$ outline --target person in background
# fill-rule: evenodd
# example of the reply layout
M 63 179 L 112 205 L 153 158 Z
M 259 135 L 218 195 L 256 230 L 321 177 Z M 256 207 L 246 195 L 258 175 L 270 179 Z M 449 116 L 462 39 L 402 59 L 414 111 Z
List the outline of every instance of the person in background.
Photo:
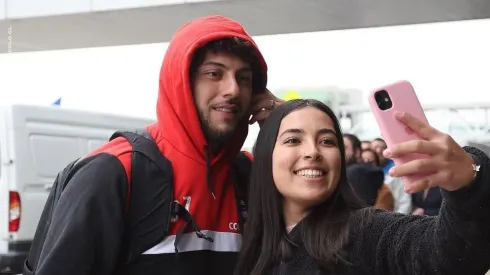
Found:
M 442 204 L 443 199 L 441 191 L 439 187 L 434 187 L 424 190 L 423 192 L 419 192 L 412 195 L 412 203 L 413 209 L 412 214 L 417 215 L 423 215 L 434 216 L 438 215 Z
M 379 138 L 375 138 L 371 143 L 371 149 L 375 151 L 377 154 L 379 158 L 380 162 L 380 166 L 382 167 L 385 174 L 388 174 L 388 172 L 394 165 L 394 161 L 391 159 L 387 158 L 383 155 L 383 151 L 387 149 L 387 147 L 386 143 L 383 139 Z
M 378 193 L 378 198 L 376 202 L 375 207 L 379 209 L 383 209 L 389 211 L 394 211 L 395 207 L 395 200 L 391 191 L 389 187 L 385 184 L 383 184 Z M 377 153 L 370 149 L 366 149 L 362 151 L 361 156 L 362 161 L 365 163 L 371 164 L 379 167 L 380 165 L 379 156 L 378 158 Z M 384 181 L 384 174 L 383 176 L 383 183 Z
M 403 183 L 402 178 L 394 178 L 389 175 L 389 171 L 394 165 L 394 160 L 387 158 L 383 155 L 383 151 L 387 149 L 387 146 L 384 140 L 380 138 L 376 138 L 371 143 L 372 147 L 371 149 L 376 152 L 379 158 L 380 162 L 380 166 L 383 170 L 385 175 L 385 182 L 391 191 L 394 198 L 395 203 L 393 212 L 408 214 L 412 213 L 412 199 L 411 195 L 405 192 Z
M 352 134 L 343 134 L 343 138 L 345 146 L 345 155 L 347 166 L 347 178 L 355 192 L 368 205 L 377 207 L 388 210 L 393 210 L 393 197 L 390 190 L 384 185 L 384 172 L 376 165 L 363 162 L 361 156 L 361 143 L 358 137 Z M 380 192 L 383 196 L 379 196 Z
M 361 144 L 361 148 L 362 150 L 366 150 L 371 148 L 371 141 L 362 141 Z
M 379 193 L 384 185 L 384 176 L 383 172 L 379 168 L 369 164 L 358 163 L 356 164 L 352 164 L 347 167 L 347 178 L 349 183 L 353 189 L 355 193 L 367 206 L 371 206 L 375 207 L 376 203 L 383 206 L 393 204 L 393 200 L 390 202 L 379 202 Z M 384 199 L 387 200 L 386 196 Z
M 376 152 L 368 148 L 369 149 L 362 149 L 361 156 L 362 161 L 365 163 L 370 163 L 375 165 L 378 167 L 380 167 L 380 160 Z
M 361 146 L 361 142 L 358 137 L 352 134 L 347 133 L 343 135 L 345 146 L 345 151 L 346 161 L 347 165 L 358 163 L 361 161 L 361 153 L 362 151 Z

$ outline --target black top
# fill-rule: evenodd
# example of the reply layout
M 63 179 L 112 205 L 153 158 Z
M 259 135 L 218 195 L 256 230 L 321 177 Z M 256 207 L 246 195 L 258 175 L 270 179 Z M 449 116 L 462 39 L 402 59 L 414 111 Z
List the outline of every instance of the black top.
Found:
M 420 216 L 399 214 L 376 209 L 372 221 L 363 225 L 353 223 L 349 243 L 345 249 L 348 264 L 339 264 L 335 274 L 368 275 L 421 275 L 426 274 L 449 275 L 484 275 L 490 268 L 490 159 L 482 152 L 474 148 L 465 147 L 465 149 L 479 160 L 481 167 L 479 174 L 470 187 L 451 192 L 440 189 L 444 199 L 439 216 Z M 326 275 L 319 270 L 318 266 L 301 245 L 301 222 L 290 234 L 290 238 L 300 247 L 293 247 L 293 260 L 280 264 L 275 275 L 293 275 L 308 274 Z M 359 213 L 353 213 L 354 220 Z

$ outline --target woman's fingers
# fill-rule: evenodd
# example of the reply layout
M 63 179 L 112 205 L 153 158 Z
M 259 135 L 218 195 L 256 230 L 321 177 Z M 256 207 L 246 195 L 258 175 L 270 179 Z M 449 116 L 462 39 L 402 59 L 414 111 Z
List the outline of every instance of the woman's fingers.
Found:
M 431 158 L 422 158 L 420 159 L 413 160 L 403 164 L 397 165 L 390 169 L 389 174 L 393 177 L 400 177 L 409 176 L 415 174 L 425 174 L 437 171 L 439 168 L 439 162 Z
M 405 185 L 405 192 L 412 194 L 423 191 L 430 188 L 443 185 L 444 184 L 450 180 L 450 176 L 447 172 L 443 171 L 439 172 L 437 172 L 422 179 L 409 184 Z
M 407 126 L 420 136 L 422 139 L 429 140 L 433 139 L 440 135 L 442 133 L 437 130 L 426 123 L 419 120 L 411 115 L 411 114 L 403 112 L 404 113 L 396 113 L 395 116 L 398 120 Z
M 444 148 L 438 143 L 425 140 L 412 140 L 404 142 L 391 146 L 393 147 L 386 149 L 383 153 L 385 157 L 390 158 L 395 158 L 404 156 L 410 154 L 418 154 L 435 155 L 440 153 L 444 151 Z

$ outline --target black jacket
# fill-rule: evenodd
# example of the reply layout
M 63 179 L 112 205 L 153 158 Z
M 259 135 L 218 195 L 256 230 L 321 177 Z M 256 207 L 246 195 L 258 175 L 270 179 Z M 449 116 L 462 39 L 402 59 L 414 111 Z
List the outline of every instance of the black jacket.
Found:
M 348 264 L 339 264 L 337 270 L 334 274 L 367 275 L 422 275 L 426 274 L 445 275 L 484 275 L 490 268 L 490 159 L 483 153 L 477 149 L 465 147 L 465 150 L 477 157 L 482 165 L 480 171 L 475 181 L 470 187 L 451 192 L 442 190 L 444 200 L 439 216 L 434 217 L 407 215 L 376 210 L 372 222 L 360 226 L 354 222 L 350 235 L 350 240 L 345 249 Z M 299 275 L 303 274 L 320 275 L 328 274 L 321 272 L 315 262 L 301 246 L 301 223 L 290 233 L 291 239 L 300 246 L 293 248 L 294 256 L 292 260 L 281 264 L 276 275 Z

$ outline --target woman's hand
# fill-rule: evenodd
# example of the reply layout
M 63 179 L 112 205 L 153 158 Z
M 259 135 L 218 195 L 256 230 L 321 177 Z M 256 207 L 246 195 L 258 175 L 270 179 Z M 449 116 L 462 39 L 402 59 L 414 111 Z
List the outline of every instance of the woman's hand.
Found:
M 449 191 L 453 191 L 469 185 L 473 182 L 475 172 L 473 168 L 474 162 L 473 158 L 468 154 L 448 135 L 440 132 L 427 124 L 420 121 L 407 113 L 397 113 L 396 118 L 407 126 L 420 136 L 421 140 L 413 140 L 397 144 L 389 148 L 384 151 L 384 156 L 388 158 L 397 158 L 409 154 L 415 153 L 428 155 L 428 158 L 414 160 L 394 167 L 389 172 L 392 177 L 401 177 L 420 173 L 429 174 L 429 176 L 410 184 L 405 185 L 405 191 L 412 194 L 433 187 L 438 186 Z

